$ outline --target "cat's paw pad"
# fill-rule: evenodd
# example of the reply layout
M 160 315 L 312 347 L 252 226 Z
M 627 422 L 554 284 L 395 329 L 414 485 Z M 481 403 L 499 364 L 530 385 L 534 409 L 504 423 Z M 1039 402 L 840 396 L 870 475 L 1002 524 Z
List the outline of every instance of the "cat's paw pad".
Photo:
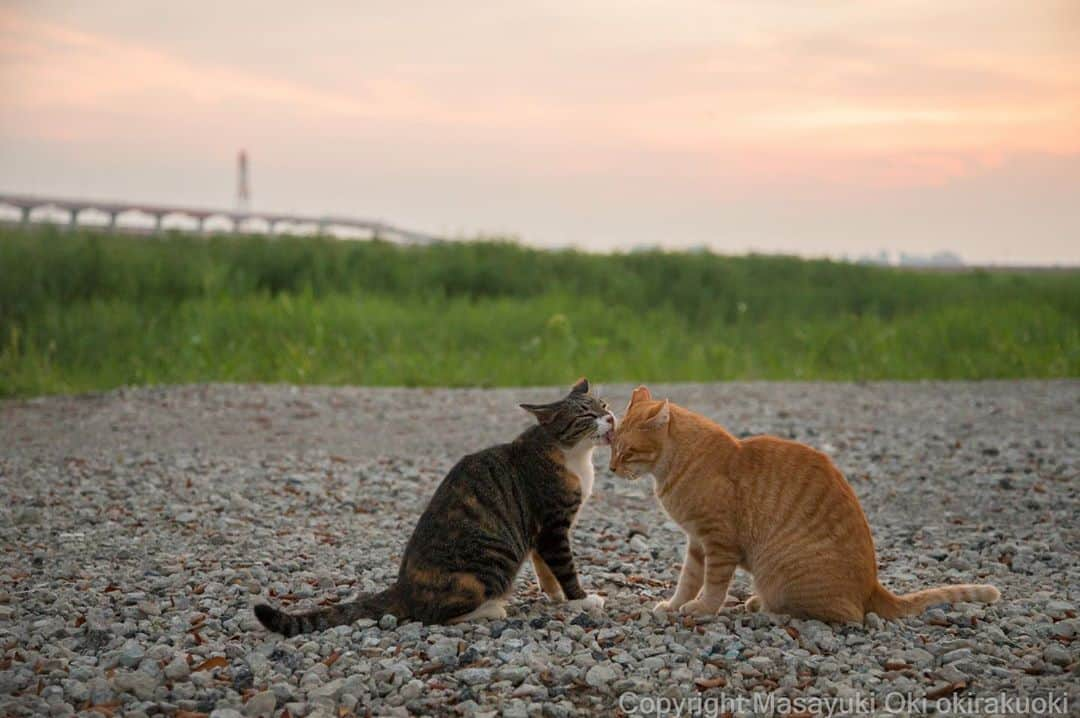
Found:
M 684 604 L 679 608 L 679 612 L 683 614 L 698 615 L 709 615 L 716 614 L 719 607 L 714 604 L 695 599 Z
M 588 594 L 583 598 L 570 601 L 566 604 L 570 609 L 575 610 L 589 611 L 602 609 L 605 603 L 605 599 L 601 596 L 597 594 Z

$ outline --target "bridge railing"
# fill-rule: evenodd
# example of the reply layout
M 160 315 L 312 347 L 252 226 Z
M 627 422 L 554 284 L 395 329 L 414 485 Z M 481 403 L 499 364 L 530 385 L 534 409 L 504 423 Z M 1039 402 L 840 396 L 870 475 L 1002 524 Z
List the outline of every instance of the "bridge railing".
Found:
M 437 237 L 396 227 L 379 221 L 327 216 L 319 217 L 280 213 L 242 212 L 215 209 L 99 201 L 15 194 L 0 194 L 0 206 L 19 216 L 5 219 L 26 224 L 42 223 L 65 224 L 70 227 L 98 228 L 149 233 L 171 230 L 184 232 L 207 233 L 224 231 L 274 235 L 289 234 L 336 236 L 343 238 L 379 238 L 406 243 L 423 244 L 439 241 Z M 41 219 L 41 215 L 51 215 L 51 218 Z M 65 219 L 57 220 L 57 215 L 63 215 Z

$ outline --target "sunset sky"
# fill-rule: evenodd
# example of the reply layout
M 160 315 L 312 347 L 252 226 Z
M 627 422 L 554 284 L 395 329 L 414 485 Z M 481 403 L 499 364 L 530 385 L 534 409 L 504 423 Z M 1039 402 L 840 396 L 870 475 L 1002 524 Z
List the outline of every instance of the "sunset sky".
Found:
M 923 254 L 950 249 L 972 262 L 1080 264 L 1080 0 L 916 0 L 834 1 L 599 0 L 497 3 L 388 1 L 334 2 L 22 2 L 0 1 L 0 191 L 232 207 L 236 151 L 245 147 L 251 158 L 253 207 L 266 210 L 357 215 L 444 234 L 510 233 L 531 244 L 604 250 L 656 244 L 673 248 L 706 245 L 720 252 L 758 251 L 853 257 L 882 250 Z

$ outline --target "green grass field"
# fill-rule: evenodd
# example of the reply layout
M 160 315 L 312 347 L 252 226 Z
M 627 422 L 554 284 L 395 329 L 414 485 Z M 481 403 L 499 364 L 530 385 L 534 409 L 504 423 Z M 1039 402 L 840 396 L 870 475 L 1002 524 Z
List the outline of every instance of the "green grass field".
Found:
M 107 389 L 118 385 L 216 381 L 431 386 L 564 384 L 582 373 L 597 381 L 704 381 L 734 379 L 969 379 L 1080 376 L 1080 272 L 921 272 L 770 256 L 737 257 L 659 252 L 608 255 L 535 251 L 506 242 L 457 243 L 410 249 L 379 242 L 243 237 L 141 237 L 0 228 L 0 397 Z

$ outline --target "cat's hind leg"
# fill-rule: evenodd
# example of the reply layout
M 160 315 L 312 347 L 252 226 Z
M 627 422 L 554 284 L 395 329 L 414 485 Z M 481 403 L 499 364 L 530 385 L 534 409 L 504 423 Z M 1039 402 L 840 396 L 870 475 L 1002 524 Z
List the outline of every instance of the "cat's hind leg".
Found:
M 462 615 L 452 618 L 446 622 L 449 624 L 455 624 L 485 619 L 496 620 L 506 619 L 507 614 L 505 607 L 506 600 L 501 598 L 486 601 L 474 610 Z
M 859 602 L 845 599 L 834 599 L 824 602 L 808 602 L 791 605 L 784 612 L 796 617 L 819 620 L 828 623 L 863 622 L 865 614 L 865 609 Z

